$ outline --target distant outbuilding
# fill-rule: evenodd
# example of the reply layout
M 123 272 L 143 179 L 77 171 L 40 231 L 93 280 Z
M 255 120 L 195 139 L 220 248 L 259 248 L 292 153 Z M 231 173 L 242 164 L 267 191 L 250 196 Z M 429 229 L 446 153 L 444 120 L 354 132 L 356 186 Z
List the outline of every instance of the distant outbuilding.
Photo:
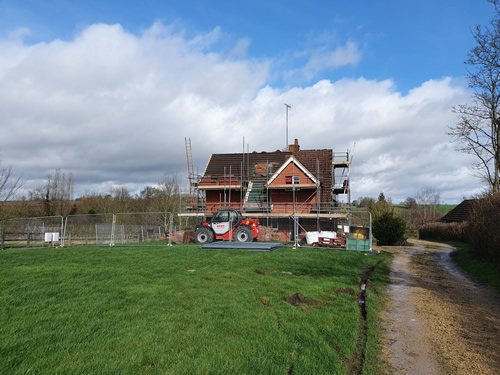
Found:
M 447 214 L 441 218 L 441 222 L 451 223 L 458 222 L 456 223 L 464 222 L 469 220 L 471 210 L 474 203 L 477 200 L 475 199 L 464 200 L 464 201 L 458 205 Z

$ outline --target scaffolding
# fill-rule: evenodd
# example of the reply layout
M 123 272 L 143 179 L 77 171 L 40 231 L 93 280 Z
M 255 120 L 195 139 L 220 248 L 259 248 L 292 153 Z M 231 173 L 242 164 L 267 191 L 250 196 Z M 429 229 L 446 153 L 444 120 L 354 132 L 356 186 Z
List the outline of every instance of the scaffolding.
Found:
M 332 158 L 332 200 L 333 204 L 341 209 L 345 208 L 350 209 L 351 205 L 350 186 L 350 174 L 354 149 L 356 144 L 354 143 L 352 151 L 333 153 Z
M 186 151 L 192 204 L 188 212 L 180 213 L 181 217 L 207 218 L 219 209 L 233 208 L 241 211 L 243 215 L 259 218 L 263 226 L 276 229 L 287 220 L 291 222 L 290 229 L 294 236 L 290 239 L 297 245 L 299 229 L 310 230 L 314 226 L 318 231 L 326 226 L 337 227 L 340 222 L 345 226 L 350 226 L 350 211 L 351 201 L 349 183 L 353 151 L 339 152 L 330 151 L 331 163 L 328 173 L 330 184 L 325 190 L 320 182 L 325 180 L 325 167 L 320 168 L 320 163 L 326 161 L 315 159 L 316 171 L 311 170 L 312 162 L 309 161 L 309 171 L 317 182 L 314 188 L 295 185 L 294 181 L 282 191 L 290 192 L 291 201 L 274 201 L 268 183 L 273 174 L 285 163 L 261 159 L 257 163 L 255 153 L 245 152 L 244 146 L 242 154 L 222 154 L 232 158 L 227 165 L 217 167 L 219 172 L 209 175 L 197 176 L 193 172 L 190 140 L 186 139 Z M 215 156 L 222 156 L 216 154 L 211 156 L 207 168 Z M 296 155 L 291 149 L 286 155 Z M 273 153 L 259 153 L 263 155 Z M 292 178 L 295 179 L 294 172 Z

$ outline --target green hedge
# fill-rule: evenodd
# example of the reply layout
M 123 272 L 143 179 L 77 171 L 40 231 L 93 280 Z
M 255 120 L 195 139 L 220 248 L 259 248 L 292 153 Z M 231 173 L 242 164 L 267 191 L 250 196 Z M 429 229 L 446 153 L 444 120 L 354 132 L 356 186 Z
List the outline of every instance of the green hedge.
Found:
M 478 258 L 484 259 L 497 265 L 500 265 L 500 192 L 494 195 L 476 200 L 473 205 L 471 211 L 468 232 L 468 241 L 472 255 Z

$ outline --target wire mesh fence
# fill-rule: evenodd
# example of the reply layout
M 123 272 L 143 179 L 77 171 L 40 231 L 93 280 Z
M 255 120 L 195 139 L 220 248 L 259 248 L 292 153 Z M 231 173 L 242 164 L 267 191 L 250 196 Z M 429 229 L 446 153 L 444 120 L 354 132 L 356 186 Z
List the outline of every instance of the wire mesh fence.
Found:
M 152 213 L 124 213 L 116 214 L 115 233 L 114 243 L 122 245 L 133 244 L 147 244 L 151 245 L 160 244 L 164 244 L 171 245 L 171 236 L 173 229 L 173 213 L 150 212 Z
M 173 221 L 173 214 L 162 212 L 150 212 L 146 213 L 130 213 L 108 214 L 80 215 L 70 215 L 66 217 L 65 229 L 62 246 L 89 245 L 93 245 L 100 246 L 105 245 L 109 246 L 144 245 L 171 246 L 171 236 Z
M 331 212 L 327 215 L 319 216 L 315 218 L 299 215 L 301 214 L 292 215 L 287 219 L 288 223 L 288 229 L 285 220 L 284 225 L 279 223 L 279 218 L 274 224 L 272 219 L 270 229 L 275 232 L 281 232 L 282 240 L 289 240 L 296 246 L 303 244 L 313 245 L 323 247 L 336 248 L 349 250 L 372 251 L 372 243 L 371 214 L 366 211 L 345 211 Z
M 0 222 L 0 241 L 2 249 L 15 248 L 38 248 L 60 246 L 63 236 L 63 216 L 48 216 L 46 217 L 20 218 L 16 219 L 8 219 Z
M 0 241 L 2 249 L 18 248 L 91 245 L 98 246 L 171 246 L 174 233 L 174 214 L 169 212 L 145 212 L 135 213 L 69 215 L 64 220 L 63 216 L 10 219 L 0 222 Z M 260 221 L 260 233 L 258 241 L 270 241 L 291 242 L 295 245 L 306 244 L 345 249 L 366 251 L 372 249 L 371 217 L 369 212 L 344 210 L 336 212 L 331 211 L 327 213 L 321 212 L 314 215 L 299 213 L 288 215 L 256 215 Z M 186 222 L 187 228 L 180 226 L 181 232 L 189 232 L 187 236 L 183 234 L 180 244 L 192 241 L 193 232 L 192 223 Z M 245 216 L 250 217 L 253 213 L 246 213 Z M 197 217 L 197 221 L 208 219 Z M 179 232 L 175 232 L 177 239 Z
M 88 214 L 84 215 L 70 215 L 66 217 L 64 231 L 62 246 L 93 245 L 111 245 L 113 240 L 114 224 L 114 214 Z

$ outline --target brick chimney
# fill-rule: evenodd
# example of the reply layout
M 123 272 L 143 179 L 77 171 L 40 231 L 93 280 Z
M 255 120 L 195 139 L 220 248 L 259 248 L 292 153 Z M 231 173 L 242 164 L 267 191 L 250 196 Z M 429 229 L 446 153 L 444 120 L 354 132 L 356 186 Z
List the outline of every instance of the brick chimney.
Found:
M 298 139 L 295 139 L 295 143 L 290 145 L 289 146 L 289 152 L 293 152 L 301 150 L 300 149 L 300 145 L 299 147 Z

